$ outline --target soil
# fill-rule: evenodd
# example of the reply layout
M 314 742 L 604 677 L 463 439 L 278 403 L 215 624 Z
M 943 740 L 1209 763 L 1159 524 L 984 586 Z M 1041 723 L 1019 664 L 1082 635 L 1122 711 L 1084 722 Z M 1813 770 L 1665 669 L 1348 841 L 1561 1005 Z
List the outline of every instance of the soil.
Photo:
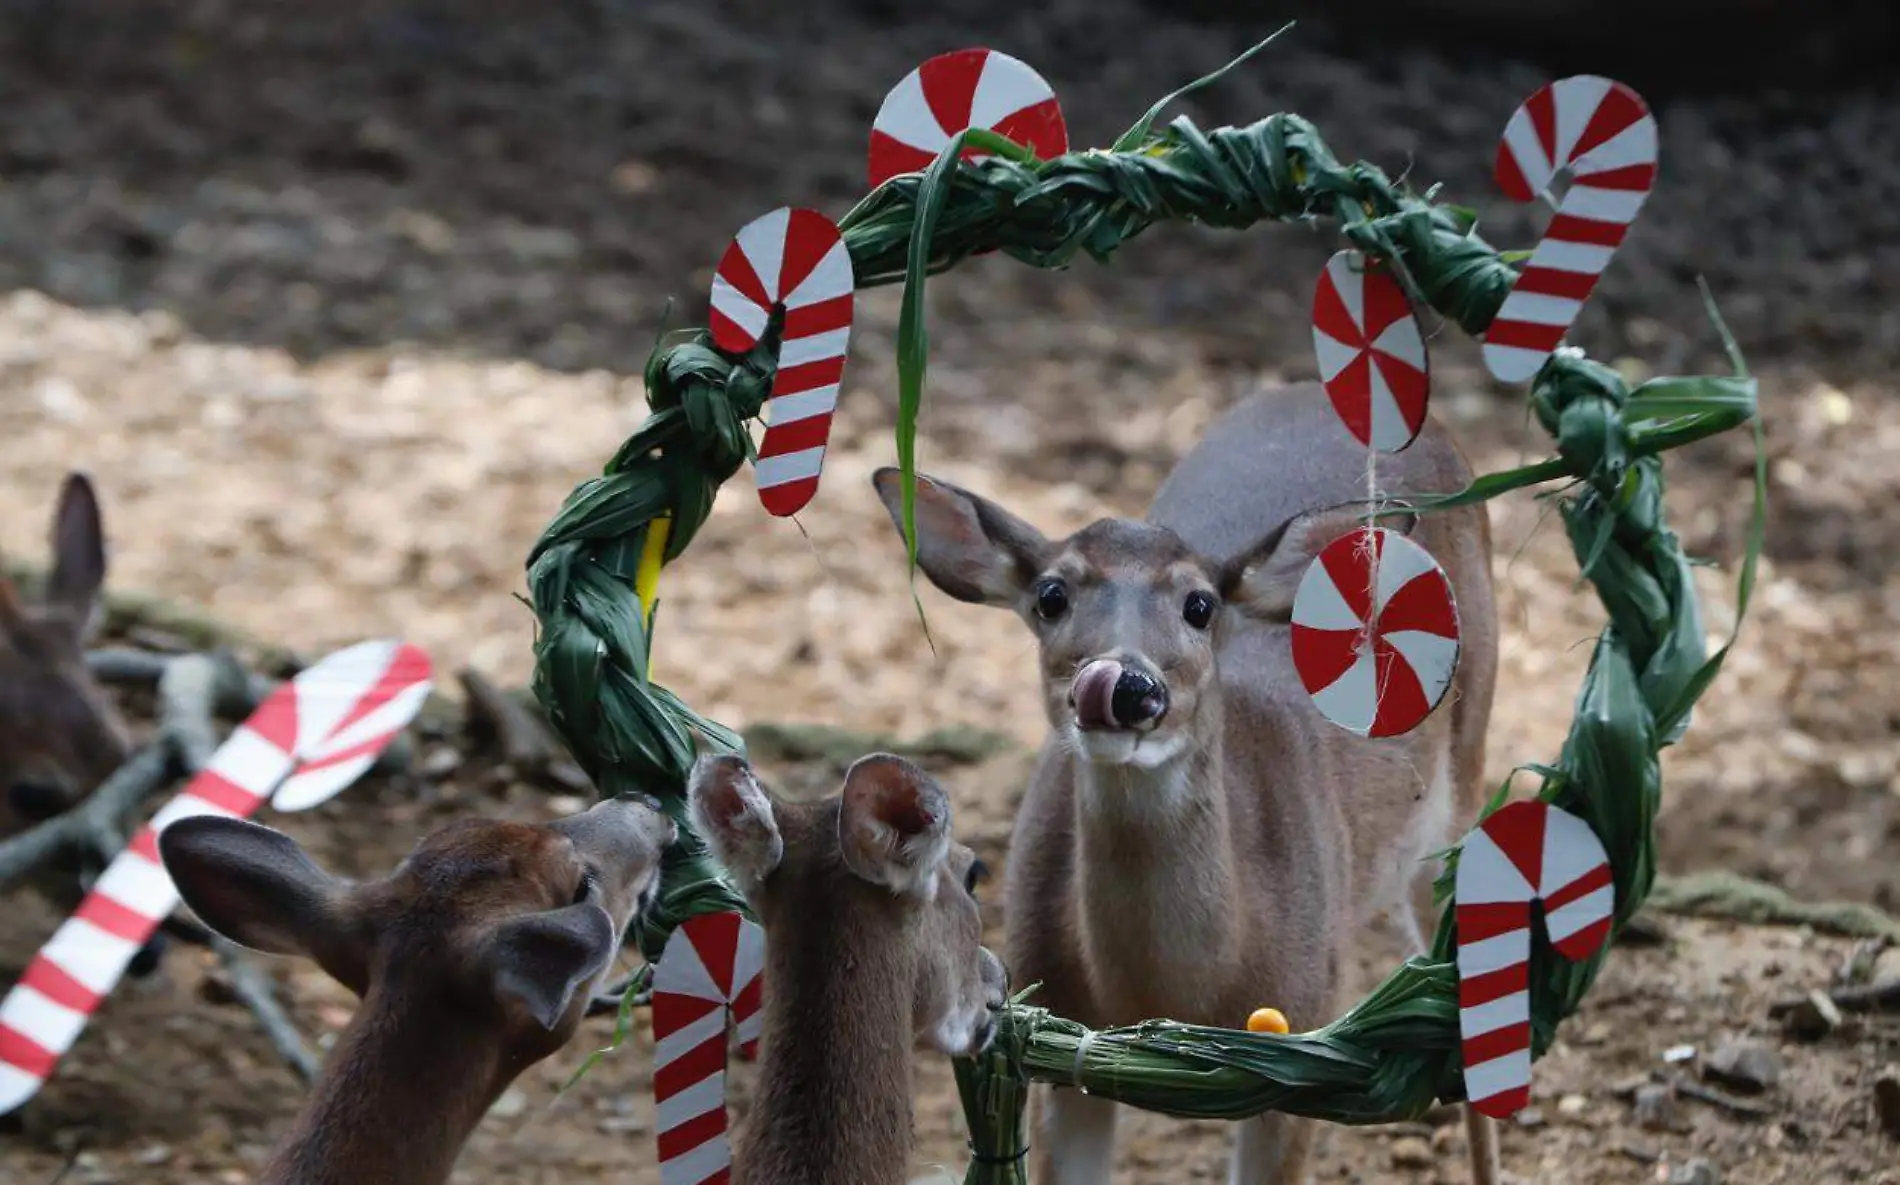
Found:
M 661 325 L 703 324 L 710 267 L 737 226 L 780 203 L 842 212 L 862 193 L 864 137 L 884 89 L 930 52 L 988 42 L 1038 65 L 1062 96 L 1075 143 L 1106 144 L 1150 102 L 1266 32 L 1177 22 L 1125 0 L 963 3 L 954 14 L 894 17 L 875 5 L 761 3 L 185 5 L 79 0 L 0 8 L 0 550 L 39 562 L 53 490 L 68 467 L 92 471 L 105 499 L 114 586 L 202 607 L 248 632 L 309 652 L 392 631 L 424 645 L 445 673 L 469 664 L 506 683 L 526 678 L 533 620 L 520 601 L 523 556 L 556 508 L 642 418 L 642 364 Z M 1772 486 L 1766 556 L 1744 640 L 1667 764 L 1659 859 L 1666 873 L 1725 868 L 1813 897 L 1900 908 L 1900 716 L 1889 675 L 1900 655 L 1900 589 L 1887 558 L 1900 542 L 1900 414 L 1889 389 L 1900 353 L 1900 91 L 1892 83 L 1808 97 L 1746 89 L 1661 101 L 1663 179 L 1571 337 L 1634 375 L 1720 366 L 1694 281 L 1705 275 L 1760 378 Z M 1162 226 L 1129 245 L 1113 265 L 1049 275 L 991 256 L 934 281 L 922 467 L 999 498 L 1052 533 L 1141 507 L 1210 418 L 1259 382 L 1312 376 L 1306 306 L 1333 235 L 1267 227 L 1242 235 Z M 864 294 L 822 492 L 795 525 L 766 517 L 742 472 L 689 554 L 667 571 L 655 675 L 704 712 L 738 727 L 789 720 L 906 736 L 953 724 L 993 730 L 1026 747 L 1040 738 L 1028 636 L 1003 616 L 920 591 L 937 649 L 926 646 L 906 587 L 902 553 L 867 478 L 892 458 L 897 291 Z M 1805 931 L 1679 920 L 1666 946 L 1622 949 L 1536 1076 L 1541 1124 L 1507 1132 L 1506 1168 L 1552 1185 L 1667 1179 L 1701 1156 L 1729 1183 L 1891 1180 L 1900 1145 L 1874 1128 L 1870 1081 L 1900 1050 L 1892 1021 L 1861 1020 L 1813 1046 L 1783 1042 L 1767 1002 L 1827 982 L 1852 944 Z M 240 1008 L 207 1000 L 208 959 L 183 950 L 151 981 L 123 986 L 44 1094 L 0 1135 L 0 1179 L 50 1181 L 77 1147 L 71 1182 L 243 1180 L 302 1093 Z M 1205 127 L 1292 109 L 1314 120 L 1342 156 L 1366 158 L 1477 208 L 1492 242 L 1529 245 L 1542 216 L 1498 199 L 1487 178 L 1498 128 L 1543 76 L 1525 64 L 1417 49 L 1379 61 L 1339 57 L 1305 28 L 1183 109 Z M 1554 755 L 1600 614 L 1543 505 L 1524 495 L 1492 507 L 1504 642 L 1490 772 Z M 458 1180 L 654 1182 L 645 1034 L 549 1109 L 554 1088 L 609 1030 L 604 1020 L 524 1081 L 467 1149 Z M 471 757 L 446 778 L 373 780 L 286 827 L 342 872 L 374 873 L 458 811 L 547 816 L 562 804 Z M 1671 522 L 1698 557 L 1711 636 L 1727 638 L 1748 509 L 1749 440 L 1739 432 L 1671 458 Z M 1735 1037 L 1780 1044 L 1788 1065 L 1760 1120 L 1681 1100 L 1682 1130 L 1644 1131 L 1617 1088 L 1666 1066 L 1662 1051 Z M 1542 456 L 1549 444 L 1456 332 L 1432 338 L 1436 409 L 1483 472 Z M 1457 1178 L 1456 1128 L 1335 1133 L 1317 1179 L 1404 1183 Z M 1145 1116 L 1123 1140 L 1124 1181 L 1221 1180 L 1217 1132 Z M 1026 758 L 1021 750 L 953 771 L 959 832 L 1000 863 Z M 962 1163 L 949 1075 L 936 1063 L 919 1070 L 918 1165 Z M 310 970 L 279 970 L 297 1022 L 314 1034 L 341 1027 L 350 998 Z M 28 899 L 0 919 L 0 975 L 12 976 L 58 920 Z M 781 760 L 774 776 L 817 787 L 836 770 Z

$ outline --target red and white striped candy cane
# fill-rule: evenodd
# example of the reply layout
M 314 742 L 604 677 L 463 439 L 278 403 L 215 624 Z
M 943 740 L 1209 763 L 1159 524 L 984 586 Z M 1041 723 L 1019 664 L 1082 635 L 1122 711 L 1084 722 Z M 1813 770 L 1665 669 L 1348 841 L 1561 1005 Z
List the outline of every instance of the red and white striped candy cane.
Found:
M 1052 88 L 1035 70 L 1012 56 L 985 48 L 971 48 L 937 55 L 916 68 L 888 93 L 874 121 L 868 160 L 870 185 L 874 188 L 893 177 L 926 169 L 958 133 L 973 128 L 992 130 L 1048 159 L 1068 151 L 1067 127 Z M 962 158 L 977 162 L 990 154 L 970 146 L 963 151 Z
M 392 641 L 372 641 L 335 652 L 277 688 L 213 754 L 207 764 L 109 864 L 75 912 L 42 947 L 0 1005 L 0 1114 L 14 1110 L 38 1093 L 139 950 L 181 900 L 156 851 L 158 832 L 180 819 L 208 813 L 247 818 L 268 800 L 280 811 L 304 810 L 328 800 L 362 775 L 419 710 L 431 688 L 430 662 L 419 648 Z
M 1625 84 L 1594 75 L 1579 75 L 1552 82 L 1533 94 L 1509 119 L 1496 157 L 1495 180 L 1510 198 L 1524 203 L 1543 195 L 1559 173 L 1568 170 L 1572 181 L 1555 215 L 1484 338 L 1483 355 L 1490 372 L 1504 382 L 1532 379 L 1574 322 L 1655 184 L 1658 161 L 1658 128 L 1642 97 Z
M 847 355 L 854 308 L 855 278 L 849 253 L 834 222 L 816 211 L 783 207 L 751 221 L 737 233 L 718 265 L 712 287 L 710 329 L 717 346 L 736 354 L 756 347 L 775 308 L 783 308 L 784 320 L 776 371 L 764 413 L 768 425 L 759 449 L 755 471 L 760 499 L 769 513 L 780 517 L 797 513 L 815 495 Z
M 764 943 L 764 930 L 734 911 L 690 917 L 673 933 L 655 970 L 651 1001 L 653 1030 L 656 1044 L 653 1089 L 658 1113 L 656 1127 L 662 1185 L 722 1185 L 729 1180 L 731 1162 L 725 1097 L 729 1016 L 743 1049 L 755 1047 L 759 1035 Z
M 1612 872 L 1602 843 L 1582 819 L 1545 803 L 1522 801 L 1502 806 L 1467 837 L 1458 860 L 1455 890 L 1461 1036 L 1468 1101 L 1474 1110 L 1495 1118 L 1505 1118 L 1529 1104 L 1532 1060 L 1529 967 L 1533 900 L 1543 904 L 1546 930 L 1555 949 L 1568 960 L 1583 960 L 1602 948 L 1609 936 L 1615 905 Z
M 1402 451 L 1423 427 L 1430 390 L 1429 361 L 1416 316 L 1400 284 L 1386 268 L 1371 266 L 1361 252 L 1345 249 L 1329 259 L 1316 288 L 1312 314 L 1313 336 L 1322 381 L 1334 408 L 1353 436 L 1363 445 L 1388 453 Z

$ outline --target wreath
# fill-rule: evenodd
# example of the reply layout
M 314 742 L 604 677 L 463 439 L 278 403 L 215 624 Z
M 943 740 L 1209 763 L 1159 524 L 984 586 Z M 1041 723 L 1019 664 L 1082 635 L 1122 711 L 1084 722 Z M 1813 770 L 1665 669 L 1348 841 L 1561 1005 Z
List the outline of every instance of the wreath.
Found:
M 1348 427 L 1374 453 L 1405 447 L 1424 416 L 1423 343 L 1402 322 L 1427 308 L 1479 338 L 1494 377 L 1527 385 L 1530 408 L 1556 446 L 1548 460 L 1478 478 L 1460 492 L 1406 499 L 1421 514 L 1548 483 L 1581 568 L 1607 613 L 1558 758 L 1514 770 L 1459 847 L 1445 853 L 1435 899 L 1444 908 L 1429 954 L 1408 960 L 1344 1016 L 1313 1032 L 1246 1031 L 1155 1021 L 1095 1032 L 1015 998 L 988 1053 L 955 1066 L 973 1147 L 968 1185 L 1022 1181 L 1024 1097 L 1030 1080 L 1066 1084 L 1149 1111 L 1230 1121 L 1273 1110 L 1349 1125 L 1414 1119 L 1442 1099 L 1505 1116 L 1528 1100 L 1531 1066 L 1590 988 L 1618 931 L 1643 904 L 1653 881 L 1661 750 L 1680 738 L 1736 638 L 1709 654 L 1689 558 L 1664 518 L 1663 452 L 1754 422 L 1754 513 L 1738 580 L 1738 632 L 1761 548 L 1766 482 L 1755 386 L 1705 287 L 1703 297 L 1735 374 L 1656 378 L 1636 386 L 1561 341 L 1655 181 L 1656 123 L 1641 98 L 1623 84 L 1584 74 L 1545 85 L 1511 116 L 1500 145 L 1496 178 L 1511 198 L 1551 200 L 1558 210 L 1534 251 L 1498 251 L 1477 234 L 1475 213 L 1436 201 L 1368 163 L 1340 163 L 1308 121 L 1291 113 L 1205 131 L 1183 116 L 1156 128 L 1163 109 L 1262 50 L 1272 39 L 1158 102 L 1107 149 L 1070 151 L 1054 93 L 1026 64 L 981 48 L 933 57 L 890 93 L 871 135 L 870 193 L 835 223 L 811 209 L 776 209 L 739 231 L 715 274 L 710 328 L 666 335 L 644 374 L 652 413 L 597 476 L 574 490 L 530 554 L 527 574 L 538 621 L 534 693 L 601 793 L 655 792 L 682 828 L 665 861 L 663 900 L 636 936 L 648 962 L 621 1007 L 651 997 L 657 1038 L 679 993 L 723 1002 L 747 1039 L 759 1004 L 758 961 L 737 960 L 748 909 L 689 826 L 682 794 L 698 733 L 737 752 L 744 743 L 647 677 L 659 571 L 693 541 L 721 484 L 750 459 L 768 512 L 792 515 L 816 492 L 857 289 L 902 281 L 896 445 L 914 577 L 915 438 L 926 369 L 925 278 L 996 250 L 1039 268 L 1064 268 L 1081 254 L 1105 263 L 1123 243 L 1163 220 L 1238 229 L 1264 222 L 1331 222 L 1348 245 L 1320 282 L 1314 324 L 1324 386 Z M 679 938 L 726 947 L 719 983 L 670 984 L 665 951 Z M 1382 284 L 1397 336 L 1369 323 L 1370 297 L 1353 302 L 1354 324 L 1328 324 L 1327 289 Z M 1474 1005 L 1506 993 L 1525 1002 L 1506 1024 Z M 1517 773 L 1540 779 L 1535 795 L 1506 804 Z M 944 127 L 971 116 L 977 89 L 986 126 Z M 765 412 L 770 423 L 756 447 L 747 426 Z M 1559 203 L 1548 192 L 1557 177 L 1571 182 Z

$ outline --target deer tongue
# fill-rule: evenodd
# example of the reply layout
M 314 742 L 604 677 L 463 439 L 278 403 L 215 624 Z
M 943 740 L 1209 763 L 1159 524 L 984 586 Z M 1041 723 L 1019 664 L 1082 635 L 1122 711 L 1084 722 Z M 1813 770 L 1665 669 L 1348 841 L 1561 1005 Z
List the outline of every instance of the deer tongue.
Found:
M 1085 731 L 1118 729 L 1122 727 L 1115 717 L 1113 702 L 1115 690 L 1122 673 L 1122 664 L 1110 659 L 1099 659 L 1086 664 L 1076 675 L 1072 685 L 1072 697 L 1078 727 Z

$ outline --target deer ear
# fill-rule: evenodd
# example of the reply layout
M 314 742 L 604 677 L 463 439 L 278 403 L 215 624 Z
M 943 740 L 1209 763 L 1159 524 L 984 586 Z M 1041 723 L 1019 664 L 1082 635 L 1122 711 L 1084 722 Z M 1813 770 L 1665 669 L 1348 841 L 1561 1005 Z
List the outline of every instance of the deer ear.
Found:
M 948 856 L 950 832 L 950 804 L 941 787 L 913 763 L 889 754 L 876 754 L 859 759 L 846 774 L 840 818 L 840 848 L 845 865 L 860 878 L 889 888 L 895 893 L 920 895 L 927 899 L 934 893 L 937 871 Z
M 518 917 L 502 924 L 491 938 L 488 955 L 496 990 L 503 995 L 516 997 L 542 1027 L 552 1032 L 564 1017 L 577 994 L 609 966 L 619 942 L 611 917 L 599 904 L 584 902 L 562 908 Z
M 728 754 L 705 752 L 696 759 L 688 780 L 688 806 L 693 825 L 744 893 L 754 893 L 778 865 L 783 856 L 783 843 L 770 796 L 756 779 L 747 761 Z
M 917 480 L 915 511 L 918 563 L 933 584 L 948 595 L 964 602 L 1013 607 L 1037 572 L 1044 566 L 1049 550 L 1048 540 L 1034 527 L 986 499 L 920 474 Z M 886 466 L 873 475 L 874 486 L 901 537 L 903 530 L 901 471 Z
M 1226 565 L 1220 583 L 1222 600 L 1248 616 L 1272 620 L 1289 620 L 1298 585 L 1320 551 L 1338 538 L 1367 525 L 1366 504 L 1354 502 L 1309 511 L 1295 517 L 1254 549 Z M 1409 536 L 1417 521 L 1417 515 L 1409 513 L 1382 513 L 1375 524 Z
M 45 591 L 48 601 L 65 609 L 79 626 L 82 642 L 94 634 L 100 618 L 100 598 L 107 567 L 101 514 L 95 490 L 85 473 L 70 473 L 63 485 L 53 523 L 52 544 L 54 563 Z
M 184 901 L 207 927 L 238 944 L 270 954 L 314 956 L 340 947 L 344 929 L 339 908 L 343 883 L 316 865 L 295 841 L 276 831 L 251 822 L 220 816 L 195 816 L 173 822 L 159 833 L 158 848 L 162 862 Z

